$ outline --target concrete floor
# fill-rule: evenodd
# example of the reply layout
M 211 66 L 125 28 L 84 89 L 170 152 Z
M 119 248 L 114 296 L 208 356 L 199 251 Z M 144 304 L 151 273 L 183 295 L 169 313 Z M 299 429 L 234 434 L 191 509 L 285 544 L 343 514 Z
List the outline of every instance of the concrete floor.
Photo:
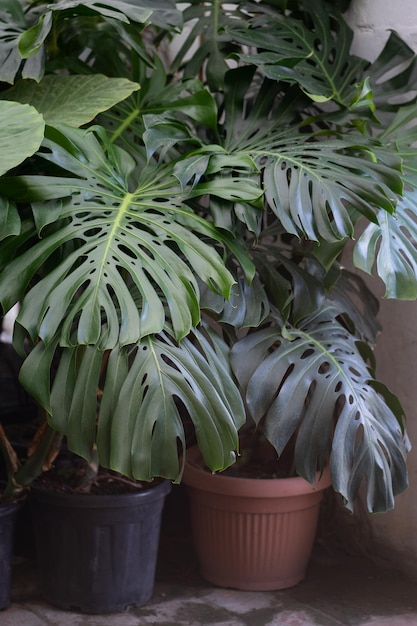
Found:
M 144 607 L 131 609 L 123 613 L 89 616 L 57 609 L 43 602 L 38 584 L 34 555 L 22 536 L 22 529 L 18 530 L 18 547 L 14 562 L 13 575 L 12 604 L 9 609 L 0 613 L 0 626 L 145 626 L 149 625 L 168 626 L 403 626 L 417 626 L 417 582 L 410 581 L 379 558 L 365 555 L 364 550 L 352 549 L 352 542 L 335 541 L 325 533 L 318 537 L 305 579 L 295 587 L 284 591 L 266 592 L 246 592 L 217 588 L 206 582 L 200 577 L 182 501 L 180 497 L 180 516 L 175 509 L 179 500 L 175 493 L 168 502 L 164 516 L 154 594 L 152 598 Z

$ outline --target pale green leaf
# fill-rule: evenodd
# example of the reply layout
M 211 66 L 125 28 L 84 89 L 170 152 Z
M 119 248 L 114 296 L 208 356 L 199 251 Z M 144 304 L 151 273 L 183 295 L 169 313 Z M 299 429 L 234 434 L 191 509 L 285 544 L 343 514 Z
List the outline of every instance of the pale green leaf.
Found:
M 102 112 L 128 97 L 135 91 L 139 89 L 139 85 L 123 78 L 111 78 L 98 74 L 93 75 L 67 76 L 50 75 L 46 76 L 37 84 L 30 81 L 20 81 L 11 89 L 1 94 L 1 98 L 29 104 L 36 108 L 43 116 L 48 125 L 66 124 L 77 127 L 86 124 Z
M 311 317 L 299 328 L 287 328 L 281 336 L 277 328 L 272 327 L 251 333 L 234 346 L 232 352 L 232 364 L 235 373 L 245 391 L 248 408 L 256 422 L 264 420 L 265 433 L 280 455 L 291 438 L 296 433 L 295 459 L 297 472 L 312 483 L 318 467 L 322 467 L 330 459 L 333 488 L 342 494 L 348 508 L 352 508 L 360 485 L 365 482 L 367 505 L 370 512 L 392 508 L 395 495 L 407 487 L 405 459 L 409 444 L 402 430 L 402 413 L 394 414 L 390 407 L 389 393 L 374 380 L 356 344 L 355 338 L 333 319 L 334 313 L 324 308 Z
M 24 104 L 13 102 L 0 102 L 0 175 L 17 166 L 38 149 L 42 141 L 44 134 L 45 123 L 43 118 L 34 107 Z
M 415 300 L 417 296 L 417 190 L 405 191 L 404 197 L 399 200 L 395 213 L 391 215 L 382 211 L 378 213 L 378 224 L 369 224 L 359 238 L 354 248 L 353 257 L 355 266 L 372 275 L 375 270 L 385 285 L 386 290 L 385 297 L 409 300 Z

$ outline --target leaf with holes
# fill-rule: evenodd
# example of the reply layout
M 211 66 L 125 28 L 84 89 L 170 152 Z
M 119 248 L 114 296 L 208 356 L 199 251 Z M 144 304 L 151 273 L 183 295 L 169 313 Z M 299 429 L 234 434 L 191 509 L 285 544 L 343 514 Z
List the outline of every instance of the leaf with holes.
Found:
M 186 413 L 194 424 L 198 442 L 206 462 L 213 471 L 222 469 L 233 462 L 238 444 L 238 431 L 245 419 L 244 406 L 225 357 L 228 348 L 218 337 L 214 342 L 202 330 L 195 329 L 178 345 L 168 333 L 146 337 L 139 344 L 124 348 L 115 348 L 108 356 L 103 392 L 99 405 L 97 428 L 97 392 L 104 353 L 93 346 L 61 349 L 51 394 L 46 384 L 42 389 L 32 375 L 34 370 L 48 372 L 56 355 L 57 340 L 47 345 L 40 341 L 24 362 L 20 378 L 24 385 L 51 414 L 50 422 L 53 427 L 66 435 L 69 449 L 90 460 L 96 444 L 100 463 L 133 478 L 147 480 L 160 476 L 179 481 L 183 469 L 178 456 L 185 452 L 185 436 L 183 418 Z
M 374 268 L 386 287 L 385 297 L 409 300 L 416 300 L 417 294 L 417 189 L 405 190 L 403 197 L 398 201 L 397 208 L 393 215 L 382 212 L 378 212 L 378 224 L 369 224 L 361 235 L 356 244 L 353 257 L 355 266 L 372 275 Z
M 330 459 L 333 486 L 345 498 L 347 507 L 352 509 L 360 484 L 365 481 L 368 509 L 372 512 L 392 508 L 395 495 L 406 488 L 406 471 L 405 458 L 408 444 L 401 427 L 402 414 L 394 415 L 383 394 L 388 395 L 383 386 L 374 380 L 356 344 L 356 340 L 333 318 L 331 309 L 324 310 L 308 318 L 300 328 L 288 328 L 281 334 L 273 327 L 251 333 L 232 348 L 232 367 L 246 394 L 248 409 L 257 423 L 264 419 L 265 434 L 280 455 L 294 433 L 296 437 L 295 459 L 297 472 L 310 482 L 314 482 L 315 472 Z
M 273 16 L 261 12 L 249 20 L 249 24 L 231 24 L 227 32 L 242 45 L 257 49 L 255 54 L 239 54 L 240 58 L 259 67 L 266 76 L 277 81 L 282 80 L 297 84 L 313 101 L 322 102 L 330 100 L 346 106 L 350 104 L 367 65 L 366 61 L 350 54 L 353 32 L 349 27 L 329 5 L 311 0 L 303 6 L 311 21 L 308 24 L 299 19 L 284 14 Z
M 335 242 L 352 236 L 357 211 L 371 221 L 376 221 L 376 212 L 379 207 L 393 213 L 396 199 L 395 194 L 402 191 L 402 183 L 400 175 L 401 161 L 370 138 L 347 136 L 333 139 L 307 132 L 298 119 L 292 119 L 288 112 L 292 110 L 291 97 L 281 98 L 269 81 L 264 81 L 255 101 L 246 96 L 254 88 L 253 71 L 247 68 L 229 71 L 225 81 L 225 149 L 235 157 L 239 155 L 242 161 L 244 155 L 251 159 L 262 173 L 266 200 L 286 231 L 297 236 L 319 241 Z M 273 95 L 273 114 L 269 114 Z
M 61 345 L 96 344 L 101 350 L 135 342 L 140 338 L 163 329 L 167 317 L 172 324 L 176 339 L 185 336 L 200 320 L 198 278 L 228 298 L 234 280 L 214 246 L 227 246 L 227 235 L 191 211 L 185 203 L 187 195 L 172 172 L 174 165 L 151 166 L 139 173 L 134 168 L 134 162 L 124 151 L 110 144 L 102 145 L 106 138 L 102 131 L 96 130 L 102 140 L 92 131 L 65 128 L 62 132 L 49 128 L 43 158 L 70 173 L 71 177 L 40 176 L 0 180 L 0 192 L 33 202 L 34 223 L 26 222 L 23 236 L 12 241 L 14 259 L 0 276 L 0 293 L 5 311 L 22 298 L 28 284 L 36 277 L 36 283 L 23 298 L 19 321 L 34 342 L 38 336 L 48 344 L 59 330 Z M 205 185 L 200 193 L 227 193 L 228 182 L 225 178 L 222 189 Z M 232 179 L 230 193 L 240 193 Z M 9 247 L 3 254 L 11 255 Z M 50 271 L 42 277 L 47 266 Z M 243 184 L 243 193 L 249 193 Z M 195 186 L 193 196 L 199 193 Z

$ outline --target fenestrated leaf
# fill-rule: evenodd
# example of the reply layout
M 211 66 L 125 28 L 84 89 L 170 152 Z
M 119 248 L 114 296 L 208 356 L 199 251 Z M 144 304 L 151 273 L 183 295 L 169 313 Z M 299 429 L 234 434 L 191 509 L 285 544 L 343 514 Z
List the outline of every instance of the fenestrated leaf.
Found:
M 367 62 L 350 54 L 353 33 L 345 21 L 328 5 L 313 0 L 305 4 L 303 8 L 309 15 L 312 23 L 304 24 L 300 19 L 283 14 L 275 16 L 258 14 L 242 26 L 238 23 L 229 25 L 227 32 L 241 44 L 256 48 L 256 54 L 239 54 L 240 58 L 244 61 L 258 66 L 266 76 L 275 80 L 283 80 L 298 84 L 311 99 L 317 102 L 323 102 L 330 99 L 345 106 L 349 105 Z
M 35 153 L 42 141 L 44 134 L 45 123 L 42 117 L 34 107 L 14 102 L 0 102 L 0 176 L 25 160 L 28 157 Z
M 109 144 L 107 155 L 93 132 L 65 127 L 65 134 L 49 131 L 51 139 L 46 140 L 44 157 L 73 174 L 70 178 L 47 176 L 1 179 L 0 192 L 35 202 L 34 214 L 41 238 L 32 224 L 32 244 L 29 250 L 25 250 L 29 236 L 26 230 L 23 242 L 18 238 L 13 242 L 16 258 L 0 277 L 0 291 L 3 305 L 6 310 L 22 297 L 29 282 L 53 258 L 55 267 L 23 297 L 19 320 L 34 341 L 38 335 L 48 343 L 61 328 L 61 345 L 72 345 L 73 341 L 83 344 L 95 344 L 102 349 L 114 347 L 117 341 L 124 345 L 136 342 L 139 338 L 163 329 L 167 314 L 171 320 L 176 338 L 184 337 L 200 318 L 197 276 L 228 298 L 234 280 L 213 246 L 214 241 L 226 246 L 229 239 L 209 222 L 193 213 L 185 204 L 187 196 L 172 173 L 172 165 L 135 173 L 133 191 L 129 190 L 133 165 L 124 152 Z M 53 225 L 41 215 L 50 216 L 51 206 L 43 202 L 59 199 L 60 214 Z M 222 190 L 213 185 L 191 193 L 227 193 L 227 187 Z
M 245 279 L 239 279 L 237 283 L 233 287 L 230 299 L 226 300 L 219 295 L 212 292 L 211 290 L 202 288 L 201 301 L 201 307 L 213 311 L 217 314 L 216 320 L 224 324 L 230 325 L 237 329 L 241 328 L 254 327 L 259 326 L 270 312 L 270 304 L 261 281 L 256 275 L 250 286 Z
M 352 508 L 361 482 L 366 481 L 367 506 L 371 512 L 392 508 L 394 495 L 406 488 L 406 468 L 405 459 L 408 443 L 401 428 L 402 414 L 395 415 L 381 393 L 384 386 L 374 384 L 371 374 L 357 347 L 355 338 L 331 317 L 333 312 L 324 310 L 307 320 L 302 328 L 289 328 L 281 335 L 277 329 L 272 327 L 252 333 L 237 343 L 232 350 L 232 364 L 234 372 L 246 391 L 247 405 L 256 422 L 265 419 L 265 433 L 280 455 L 291 437 L 296 432 L 296 471 L 309 481 L 314 482 L 315 472 L 330 459 L 333 487 L 344 496 L 348 508 Z
M 372 275 L 375 270 L 384 283 L 386 290 L 385 297 L 409 300 L 416 300 L 417 294 L 417 189 L 411 191 L 405 190 L 403 196 L 398 202 L 395 213 L 391 215 L 385 212 L 378 212 L 378 224 L 369 224 L 356 243 L 353 253 L 353 258 L 355 266 Z
M 37 396 L 51 413 L 50 422 L 53 427 L 66 435 L 69 449 L 90 460 L 95 444 L 102 465 L 137 479 L 150 480 L 157 475 L 179 481 L 182 473 L 179 457 L 185 450 L 184 413 L 188 414 L 194 425 L 199 445 L 208 466 L 214 470 L 222 469 L 233 462 L 238 443 L 238 431 L 245 419 L 244 406 L 225 357 L 228 348 L 217 338 L 213 343 L 200 329 L 194 331 L 178 345 L 166 332 L 157 337 L 149 336 L 135 346 L 114 349 L 109 353 L 102 397 L 97 406 L 95 392 L 98 388 L 103 353 L 94 346 L 60 349 L 60 356 L 49 402 L 47 391 Z M 31 368 L 41 368 L 46 375 L 57 343 L 46 347 L 41 341 L 25 362 L 22 380 L 29 390 L 35 393 L 33 377 L 28 374 Z
M 100 416 L 98 447 L 101 462 L 134 477 L 148 480 L 153 476 L 161 476 L 178 480 L 183 472 L 178 463 L 178 444 L 180 451 L 185 452 L 185 433 L 179 409 L 180 405 L 193 421 L 199 446 L 207 464 L 213 470 L 222 469 L 233 462 L 238 439 L 236 433 L 245 420 L 244 408 L 236 386 L 221 357 L 201 333 L 194 331 L 190 336 L 183 340 L 179 346 L 166 335 L 156 338 L 150 337 L 139 345 L 126 378 L 121 385 L 116 406 L 106 412 L 107 397 L 103 397 L 104 410 L 107 414 L 105 422 Z M 119 367 L 119 360 L 128 357 L 120 353 L 114 363 L 109 363 L 110 368 Z M 103 438 L 108 440 L 107 447 Z
M 66 11 L 71 11 L 75 10 L 81 13 L 89 12 L 98 14 L 106 18 L 118 19 L 123 22 L 127 22 L 131 20 L 135 22 L 145 22 L 151 15 L 153 11 L 149 8 L 143 8 L 132 2 L 121 0 L 59 0 L 50 6 L 50 9 L 55 12 Z
M 381 207 L 390 212 L 394 210 L 396 194 L 402 190 L 400 157 L 392 150 L 383 150 L 377 141 L 361 136 L 349 136 L 332 139 L 307 130 L 294 115 L 302 102 L 292 91 L 282 98 L 276 85 L 271 85 L 270 81 L 264 81 L 255 100 L 247 97 L 255 87 L 253 80 L 253 70 L 246 68 L 229 71 L 225 79 L 225 149 L 242 159 L 244 154 L 249 156 L 262 173 L 267 203 L 288 233 L 318 241 L 335 242 L 352 236 L 356 211 L 366 216 L 368 220 L 375 221 L 377 208 Z
M 18 0 L 8 0 L 1 3 L 0 12 L 0 80 L 12 85 L 20 69 L 23 75 L 28 75 L 38 81 L 43 71 L 43 63 L 39 66 L 39 58 L 45 60 L 42 52 L 29 60 L 23 60 L 19 53 L 18 46 L 19 37 L 27 29 L 27 19 L 30 20 L 30 12 L 25 16 L 22 6 Z
M 373 93 L 373 98 L 378 110 L 383 113 L 384 121 L 384 127 L 386 127 L 386 112 L 395 113 L 399 110 L 398 102 L 402 103 L 400 109 L 407 104 L 416 103 L 415 87 L 417 75 L 417 58 L 415 53 L 395 31 L 391 31 L 385 44 L 377 58 L 366 71 L 370 77 Z
M 139 85 L 123 78 L 111 78 L 98 74 L 82 76 L 66 76 L 50 75 L 46 76 L 37 84 L 27 81 L 20 81 L 11 89 L 1 94 L 2 99 L 15 101 L 32 105 L 43 115 L 45 122 L 49 125 L 66 124 L 77 127 L 81 126 L 95 118 L 98 114 L 131 95 L 135 91 L 139 89 Z
M 230 52 L 238 49 L 231 36 L 227 34 L 226 26 L 240 20 L 247 20 L 247 16 L 244 10 L 238 4 L 222 4 L 212 0 L 203 3 L 198 0 L 192 0 L 183 12 L 184 23 L 191 26 L 185 30 L 186 37 L 182 39 L 180 47 L 172 64 L 172 72 L 177 71 L 184 63 L 184 72 L 186 77 L 199 75 L 203 67 L 207 66 L 207 79 L 210 86 L 215 89 L 221 86 L 224 73 L 227 69 L 226 58 Z M 200 41 L 198 48 L 194 50 L 196 41 Z
M 306 141 L 300 135 L 287 143 L 277 144 L 270 152 L 264 169 L 265 194 L 269 204 L 287 231 L 295 235 L 302 235 L 312 240 L 323 239 L 330 242 L 352 236 L 354 223 L 351 209 L 353 208 L 367 217 L 371 222 L 376 220 L 375 212 L 379 206 L 393 213 L 396 200 L 393 191 L 400 192 L 402 187 L 399 172 L 400 160 L 396 169 L 367 157 L 367 153 L 372 154 L 372 144 L 355 145 L 343 140 Z M 358 167 L 362 171 L 362 177 L 357 175 Z

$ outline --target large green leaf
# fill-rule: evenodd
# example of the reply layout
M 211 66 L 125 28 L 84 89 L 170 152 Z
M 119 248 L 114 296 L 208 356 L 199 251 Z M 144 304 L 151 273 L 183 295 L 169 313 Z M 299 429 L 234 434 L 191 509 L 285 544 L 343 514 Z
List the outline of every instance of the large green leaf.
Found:
M 135 22 L 145 22 L 151 15 L 151 10 L 142 8 L 122 0 L 60 0 L 52 4 L 46 5 L 44 13 L 40 15 L 38 21 L 20 36 L 19 43 L 19 51 L 22 58 L 28 58 L 37 54 L 42 47 L 52 28 L 53 24 L 53 18 L 64 19 L 71 17 L 78 14 L 89 16 L 90 15 L 98 15 L 105 20 L 115 19 L 127 23 L 131 20 Z
M 135 91 L 139 89 L 139 85 L 126 79 L 109 78 L 99 74 L 88 76 L 66 76 L 50 75 L 46 76 L 37 84 L 30 81 L 20 81 L 11 89 L 1 94 L 2 99 L 12 100 L 33 106 L 43 115 L 45 122 L 49 125 L 66 124 L 77 127 L 88 123 L 100 113 L 129 96 Z
M 156 337 L 149 336 L 136 345 L 112 350 L 108 356 L 102 396 L 98 405 L 96 395 L 99 384 L 103 353 L 94 346 L 62 349 L 59 353 L 59 360 L 51 394 L 49 392 L 49 371 L 56 353 L 56 341 L 47 346 L 41 341 L 25 360 L 19 379 L 25 386 L 51 414 L 50 422 L 53 427 L 66 435 L 70 449 L 90 460 L 95 446 L 102 465 L 137 479 L 150 480 L 157 475 L 179 481 L 183 469 L 178 460 L 185 451 L 186 437 L 183 420 L 187 415 L 194 424 L 196 436 L 206 462 L 213 471 L 222 469 L 233 462 L 238 445 L 238 431 L 245 419 L 244 406 L 225 359 L 226 347 L 216 339 L 214 343 L 199 329 L 194 331 L 178 345 L 166 332 Z M 43 376 L 41 383 L 32 376 L 34 369 Z M 97 430 L 97 405 L 99 409 Z
M 247 15 L 244 9 L 237 3 L 224 4 L 214 0 L 205 1 L 197 0 L 191 0 L 183 12 L 184 23 L 190 27 L 185 30 L 186 36 L 181 40 L 181 45 L 172 64 L 171 70 L 175 73 L 183 64 L 185 77 L 199 76 L 203 66 L 207 81 L 211 88 L 216 89 L 222 86 L 224 74 L 228 67 L 226 59 L 229 54 L 240 49 L 232 40 L 226 29 L 227 25 L 242 20 L 246 21 Z M 196 49 L 195 42 L 201 42 Z
M 377 141 L 359 135 L 331 138 L 307 131 L 301 122 L 291 119 L 291 98 L 277 96 L 271 103 L 271 94 L 277 93 L 274 89 L 268 94 L 268 81 L 263 84 L 258 96 L 253 100 L 244 95 L 252 85 L 253 71 L 244 68 L 228 72 L 225 81 L 225 147 L 234 155 L 250 157 L 262 173 L 266 197 L 269 207 L 276 215 L 287 232 L 299 236 L 332 242 L 352 236 L 356 212 L 362 213 L 368 220 L 376 221 L 376 212 L 379 206 L 392 213 L 395 206 L 395 193 L 401 192 L 402 184 L 400 175 L 401 161 L 394 151 L 383 149 Z
M 0 268 L 3 264 L 2 254 L 17 256 L 0 276 L 0 290 L 3 308 L 7 309 L 23 297 L 19 320 L 34 341 L 38 335 L 48 343 L 61 327 L 61 344 L 70 346 L 75 325 L 76 343 L 96 344 L 103 349 L 135 342 L 141 337 L 161 330 L 168 314 L 177 338 L 184 337 L 200 318 L 197 277 L 228 297 L 234 280 L 212 245 L 215 241 L 227 246 L 227 237 L 210 223 L 192 212 L 185 203 L 187 193 L 172 174 L 172 166 L 151 167 L 141 172 L 134 170 L 134 162 L 121 150 L 109 144 L 103 147 L 93 132 L 67 128 L 63 132 L 49 130 L 50 139 L 44 141 L 45 159 L 71 173 L 73 177 L 35 176 L 0 180 L 0 191 L 16 198 L 32 201 L 35 221 L 32 227 L 28 223 L 24 233 L 0 253 Z M 24 296 L 26 287 L 38 273 L 41 277 L 47 267 L 48 273 Z M 200 193 L 220 193 L 216 187 L 205 184 Z M 227 179 L 221 193 L 227 193 Z M 193 188 L 193 197 L 199 190 Z M 29 237 L 32 245 L 27 249 Z
M 277 145 L 269 153 L 264 168 L 265 194 L 271 208 L 277 215 L 286 230 L 295 235 L 303 235 L 312 240 L 324 240 L 330 242 L 353 236 L 354 215 L 351 208 L 366 216 L 368 220 L 376 221 L 375 211 L 380 207 L 392 213 L 395 206 L 395 197 L 393 192 L 400 192 L 402 188 L 399 172 L 400 161 L 392 168 L 387 166 L 382 162 L 375 162 L 372 144 L 355 145 L 355 141 L 331 140 L 305 142 L 300 136 L 288 143 L 289 133 L 282 145 Z M 362 173 L 358 177 L 359 167 Z M 252 156 L 257 156 L 255 150 Z
M 28 76 L 38 81 L 43 73 L 45 57 L 42 49 L 39 54 L 23 61 L 18 49 L 18 42 L 21 35 L 31 24 L 32 11 L 24 12 L 22 5 L 19 0 L 6 0 L 1 4 L 0 11 L 0 81 L 12 84 L 20 71 L 23 77 Z
M 266 435 L 280 455 L 294 433 L 297 437 L 295 453 L 297 472 L 313 483 L 315 472 L 330 460 L 333 487 L 345 497 L 347 507 L 352 508 L 361 483 L 366 482 L 367 505 L 370 511 L 385 510 L 393 506 L 394 496 L 406 487 L 406 467 L 405 460 L 408 444 L 401 427 L 402 413 L 395 415 L 391 409 L 389 392 L 381 385 L 375 382 L 358 348 L 354 337 L 332 318 L 332 312 L 324 310 L 313 316 L 300 328 L 286 328 L 282 335 L 273 327 L 251 333 L 232 348 L 232 366 L 245 391 L 248 408 L 256 422 L 263 420 Z
M 147 6 L 140 7 L 136 3 L 126 2 L 122 0 L 106 0 L 99 2 L 95 0 L 63 0 L 50 4 L 29 3 L 25 1 L 23 5 L 18 1 L 6 0 L 0 8 L 0 80 L 12 84 L 17 77 L 28 78 L 39 81 L 45 73 L 45 65 L 52 55 L 57 63 L 60 51 L 57 47 L 59 35 L 72 30 L 73 20 L 80 19 L 79 28 L 87 24 L 91 24 L 91 17 L 95 17 L 94 27 L 97 31 L 104 22 L 110 24 L 116 22 L 126 24 L 127 30 L 132 24 L 144 24 L 152 14 L 152 10 Z M 163 23 L 178 23 L 180 17 L 174 6 L 166 0 L 159 0 L 156 7 L 159 19 Z M 74 47 L 69 54 L 76 62 L 77 52 Z M 118 39 L 117 26 L 112 34 L 116 44 Z M 81 55 L 86 53 L 85 39 L 81 50 L 77 51 Z M 63 51 L 62 63 L 67 51 Z M 106 41 L 109 45 L 110 38 Z
M 349 54 L 354 34 L 337 11 L 319 1 L 311 0 L 302 4 L 306 15 L 311 19 L 305 24 L 298 16 L 294 18 L 283 12 L 274 16 L 261 13 L 241 24 L 232 22 L 226 32 L 240 43 L 256 50 L 256 54 L 240 54 L 241 59 L 260 68 L 266 76 L 275 80 L 283 80 L 295 83 L 313 100 L 319 102 L 331 100 L 347 107 L 353 99 L 360 78 L 367 62 Z
M 384 127 L 386 124 L 386 112 L 396 113 L 401 102 L 401 108 L 416 101 L 415 87 L 417 78 L 417 55 L 396 32 L 392 31 L 378 57 L 367 70 L 372 85 L 373 97 L 377 110 L 383 112 Z
M 377 223 L 366 226 L 355 247 L 353 257 L 355 265 L 371 275 L 375 270 L 386 286 L 385 297 L 412 300 L 417 297 L 417 189 L 417 160 L 415 146 L 417 139 L 417 107 L 415 103 L 401 106 L 378 138 L 383 141 L 402 158 L 403 164 L 402 176 L 404 181 L 404 189 L 398 201 L 395 212 L 391 215 L 379 211 Z M 411 75 L 416 73 L 415 63 L 410 66 Z M 395 66 L 400 61 L 397 57 Z M 410 86 L 406 83 L 409 91 Z
M 28 157 L 35 153 L 43 140 L 45 125 L 42 115 L 32 106 L 27 105 L 14 102 L 0 102 L 0 175 L 2 175 L 25 160 Z
M 355 266 L 372 275 L 375 268 L 378 275 L 384 283 L 386 288 L 385 297 L 409 300 L 415 300 L 417 296 L 417 223 L 416 219 L 417 211 L 417 190 L 406 191 L 403 198 L 398 201 L 397 208 L 393 215 L 382 212 L 378 213 L 378 224 L 369 224 L 359 238 L 354 248 L 353 257 Z

